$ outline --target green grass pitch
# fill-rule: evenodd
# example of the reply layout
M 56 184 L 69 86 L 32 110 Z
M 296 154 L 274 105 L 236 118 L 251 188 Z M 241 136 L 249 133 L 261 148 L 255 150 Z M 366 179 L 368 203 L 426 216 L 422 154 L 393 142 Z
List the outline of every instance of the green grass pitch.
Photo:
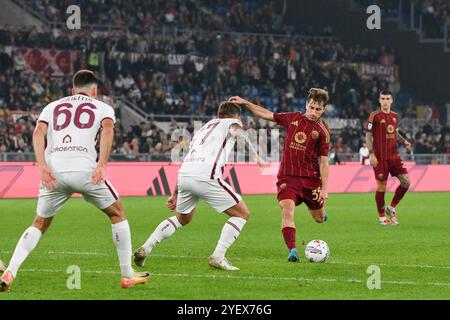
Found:
M 287 263 L 287 251 L 280 232 L 280 212 L 274 195 L 244 196 L 252 215 L 241 235 L 228 252 L 229 261 L 242 269 L 233 273 L 210 269 L 206 260 L 214 249 L 226 216 L 215 212 L 201 202 L 191 224 L 181 229 L 157 246 L 144 269 L 154 273 L 148 284 L 125 290 L 121 289 L 118 261 L 112 239 L 109 221 L 105 215 L 81 199 L 71 199 L 54 219 L 52 226 L 22 267 L 10 293 L 0 293 L 0 300 L 15 299 L 156 299 L 160 300 L 181 299 L 423 299 L 450 299 L 450 193 L 408 193 L 398 208 L 400 226 L 378 226 L 373 194 L 331 194 L 327 206 L 329 221 L 323 224 L 315 223 L 303 205 L 296 209 L 297 243 L 303 259 L 300 263 Z M 21 200 L 0 200 L 0 259 L 8 261 L 22 232 L 29 226 L 34 216 L 36 199 Z M 165 208 L 166 198 L 162 197 L 123 198 L 132 233 L 133 249 L 141 245 L 160 222 L 172 214 Z M 305 262 L 302 241 L 306 242 L 313 239 L 322 239 L 328 242 L 332 254 L 326 263 L 320 264 Z M 68 290 L 66 283 L 70 275 L 66 271 L 71 264 L 81 268 L 81 290 Z M 370 265 L 379 266 L 381 273 L 381 289 L 368 290 L 367 281 L 371 274 L 366 272 Z M 392 193 L 385 198 L 390 201 Z

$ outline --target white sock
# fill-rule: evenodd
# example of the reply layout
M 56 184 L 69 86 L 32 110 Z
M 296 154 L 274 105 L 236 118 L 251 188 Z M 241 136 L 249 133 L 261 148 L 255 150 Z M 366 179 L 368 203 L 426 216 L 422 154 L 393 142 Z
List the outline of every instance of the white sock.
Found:
M 174 234 L 176 230 L 182 227 L 182 226 L 175 215 L 165 220 L 160 223 L 142 247 L 145 249 L 146 255 L 149 255 L 152 250 L 158 243 Z
M 18 270 L 22 264 L 28 256 L 34 249 L 38 243 L 42 235 L 41 231 L 35 227 L 31 226 L 25 231 L 19 240 L 16 247 L 13 255 L 9 263 L 9 265 L 6 271 L 11 273 L 15 279 L 18 271 Z
M 132 247 L 131 242 L 131 237 L 129 225 L 127 220 L 125 220 L 115 224 L 112 224 L 112 228 L 113 240 L 116 247 L 120 265 L 122 276 L 128 278 L 133 278 L 133 270 L 131 264 Z
M 222 230 L 221 235 L 215 250 L 212 256 L 219 258 L 223 258 L 228 248 L 232 245 L 239 235 L 242 229 L 247 221 L 245 219 L 237 217 L 231 217 L 225 224 Z

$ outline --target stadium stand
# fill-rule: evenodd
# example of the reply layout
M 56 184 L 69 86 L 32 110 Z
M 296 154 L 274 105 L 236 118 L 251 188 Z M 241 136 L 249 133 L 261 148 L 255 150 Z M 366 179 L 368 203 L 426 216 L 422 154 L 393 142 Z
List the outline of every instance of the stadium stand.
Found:
M 36 48 L 73 51 L 77 53 L 72 62 L 72 69 L 89 68 L 102 75 L 100 94 L 109 98 L 118 116 L 114 153 L 133 160 L 149 152 L 153 159 L 168 159 L 173 146 L 189 142 L 171 134 L 174 129 L 194 132 L 193 120 L 209 118 L 215 114 L 217 104 L 232 95 L 243 95 L 277 112 L 301 110 L 307 90 L 311 87 L 321 87 L 329 90 L 331 98 L 327 116 L 333 130 L 332 142 L 335 152 L 342 154 L 357 154 L 364 138 L 363 126 L 370 112 L 377 107 L 377 95 L 381 89 L 398 86 L 398 82 L 381 77 L 364 77 L 359 70 L 362 64 L 377 64 L 391 67 L 396 65 L 395 49 L 384 47 L 373 49 L 343 44 L 329 32 L 315 36 L 304 36 L 282 21 L 284 6 L 269 0 L 256 7 L 255 1 L 219 1 L 219 5 L 210 1 L 153 1 L 136 9 L 137 1 L 113 1 L 114 5 L 106 9 L 101 2 L 85 0 L 83 6 L 87 21 L 94 25 L 112 25 L 124 28 L 109 31 L 87 28 L 80 32 L 72 33 L 60 28 L 49 29 L 41 32 L 33 28 L 14 29 L 3 25 L 0 30 L 0 67 L 0 152 L 31 152 L 31 135 L 36 115 L 48 102 L 70 93 L 70 76 L 51 77 L 45 72 L 36 72 L 30 76 L 24 72 L 24 57 L 17 48 Z M 415 143 L 415 153 L 450 153 L 450 129 L 439 124 L 436 105 L 413 106 L 409 95 L 405 98 L 398 94 L 395 108 L 405 120 L 402 127 L 406 136 Z M 72 1 L 48 1 L 29 0 L 21 1 L 50 21 L 60 21 L 61 13 Z M 121 108 L 124 104 L 133 106 L 146 115 L 145 121 L 122 125 Z M 256 130 L 268 126 L 265 122 L 253 119 L 245 115 L 243 124 Z M 422 6 L 431 6 L 440 12 L 446 11 L 437 2 L 424 1 Z M 335 125 L 340 119 L 354 119 L 353 124 Z

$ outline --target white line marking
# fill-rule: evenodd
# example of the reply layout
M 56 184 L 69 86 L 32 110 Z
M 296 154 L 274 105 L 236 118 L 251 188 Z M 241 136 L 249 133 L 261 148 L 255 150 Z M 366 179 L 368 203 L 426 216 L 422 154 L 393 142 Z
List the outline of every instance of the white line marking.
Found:
M 367 280 L 353 279 L 318 278 L 290 277 L 280 277 L 258 276 L 251 275 L 249 276 L 223 275 L 189 274 L 190 273 L 152 273 L 152 276 L 171 277 L 194 278 L 221 279 L 253 280 L 260 281 L 272 280 L 281 281 L 292 281 L 327 282 L 340 282 L 359 283 L 363 283 Z M 419 285 L 436 286 L 443 286 L 450 287 L 450 283 L 428 282 L 400 281 L 381 281 L 381 283 L 403 285 L 411 285 L 415 286 Z M 50 269 L 23 269 L 22 272 L 34 272 L 57 273 L 66 273 L 66 270 Z M 105 271 L 97 270 L 82 270 L 81 273 L 110 274 L 119 275 L 119 271 L 103 270 Z
M 440 265 L 428 265 L 406 264 L 391 264 L 371 262 L 364 263 L 362 262 L 338 261 L 330 261 L 326 264 L 347 265 L 351 265 L 364 267 L 368 265 L 373 264 L 380 266 L 395 267 L 411 268 L 438 269 L 450 269 L 450 266 Z M 87 252 L 65 251 L 48 251 L 47 254 L 59 255 L 100 256 L 110 256 L 115 255 L 99 252 Z M 196 256 L 188 255 L 190 256 L 179 255 L 153 254 L 151 254 L 151 257 L 169 258 L 184 259 L 206 259 L 206 256 Z M 233 260 L 238 261 L 270 261 L 274 262 L 279 261 L 278 259 L 258 258 L 242 258 L 234 257 Z M 12 251 L 0 251 L 2 253 L 12 253 Z

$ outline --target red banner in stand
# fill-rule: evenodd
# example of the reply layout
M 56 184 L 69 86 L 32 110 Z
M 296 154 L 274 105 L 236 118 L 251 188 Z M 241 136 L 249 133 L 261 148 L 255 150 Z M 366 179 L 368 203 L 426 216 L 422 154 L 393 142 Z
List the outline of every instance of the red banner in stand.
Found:
M 13 49 L 13 56 L 22 55 L 24 60 L 23 71 L 25 73 L 41 73 L 53 76 L 65 76 L 72 75 L 74 71 L 73 68 L 73 63 L 79 55 L 79 52 L 70 50 L 48 49 L 29 48 L 22 47 Z

